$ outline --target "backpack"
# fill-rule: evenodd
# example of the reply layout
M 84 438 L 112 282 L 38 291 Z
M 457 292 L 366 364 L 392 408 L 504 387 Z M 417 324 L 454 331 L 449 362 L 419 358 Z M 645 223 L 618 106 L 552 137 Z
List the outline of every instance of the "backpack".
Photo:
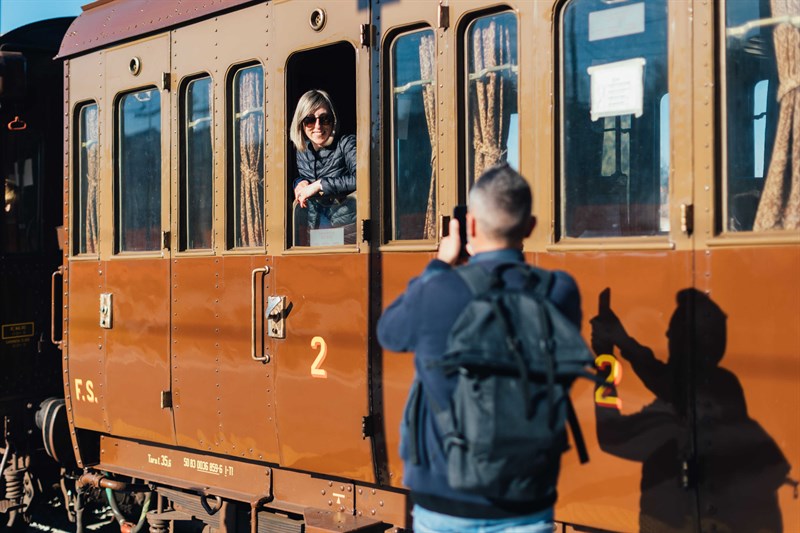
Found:
M 547 271 L 518 263 L 500 265 L 490 273 L 479 265 L 467 265 L 456 270 L 471 290 L 473 298 L 460 315 L 449 333 L 446 352 L 441 360 L 430 364 L 449 374 L 456 374 L 456 386 L 449 406 L 440 406 L 427 394 L 446 452 L 448 484 L 454 489 L 504 501 L 554 500 L 561 455 L 568 447 L 565 422 L 569 420 L 582 464 L 589 459 L 569 396 L 570 385 L 578 375 L 595 379 L 587 370 L 594 358 L 575 325 L 547 298 L 554 276 Z M 509 269 L 518 269 L 525 278 L 524 289 L 506 288 L 502 275 Z

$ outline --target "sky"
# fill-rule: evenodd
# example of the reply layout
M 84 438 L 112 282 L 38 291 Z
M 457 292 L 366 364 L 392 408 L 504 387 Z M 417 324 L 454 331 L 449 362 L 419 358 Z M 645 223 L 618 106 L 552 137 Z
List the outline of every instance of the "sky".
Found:
M 81 6 L 89 3 L 93 0 L 0 0 L 0 35 L 21 26 L 36 21 L 65 16 L 77 16 L 81 11 Z

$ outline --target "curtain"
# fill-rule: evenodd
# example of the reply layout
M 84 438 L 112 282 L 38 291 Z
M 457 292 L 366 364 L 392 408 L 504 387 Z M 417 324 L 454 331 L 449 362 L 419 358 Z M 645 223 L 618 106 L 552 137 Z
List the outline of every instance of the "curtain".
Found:
M 778 99 L 780 103 L 780 111 L 774 147 L 767 175 L 759 204 L 753 230 L 758 231 L 774 229 L 800 229 L 800 90 L 800 29 L 789 23 L 783 23 L 776 26 L 773 34 L 779 79 Z M 771 0 L 772 16 L 777 18 L 783 16 L 800 14 L 800 0 Z
M 86 136 L 83 140 L 85 151 L 85 181 L 86 193 L 85 216 L 85 249 L 81 252 L 90 253 L 96 253 L 98 233 L 97 222 L 97 197 L 99 174 L 98 114 L 97 106 L 86 107 L 84 129 Z
M 473 80 L 471 105 L 472 109 L 473 146 L 474 154 L 473 176 L 476 180 L 484 169 L 500 161 L 503 156 L 501 145 L 503 132 L 507 125 L 503 123 L 507 110 L 504 109 L 504 96 L 510 82 L 495 68 L 512 64 L 510 30 L 493 19 L 485 28 L 476 28 L 472 36 L 473 40 L 472 48 L 475 79 Z
M 436 235 L 435 206 L 436 178 L 436 137 L 435 82 L 423 84 L 423 99 L 425 115 L 431 146 L 431 173 L 424 227 L 423 237 L 427 239 L 434 239 Z M 420 80 L 435 80 L 435 35 L 426 35 L 421 38 L 419 51 L 420 61 Z
M 239 88 L 240 114 L 238 127 L 239 135 L 239 167 L 240 175 L 239 206 L 240 245 L 245 247 L 263 246 L 263 203 L 262 188 L 263 135 L 264 131 L 262 93 L 261 80 L 262 70 L 253 68 L 242 72 Z

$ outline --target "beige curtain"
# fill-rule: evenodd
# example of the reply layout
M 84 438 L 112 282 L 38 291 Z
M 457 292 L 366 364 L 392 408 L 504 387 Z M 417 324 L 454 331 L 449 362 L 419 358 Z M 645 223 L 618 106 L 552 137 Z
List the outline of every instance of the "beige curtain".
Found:
M 431 146 L 431 173 L 424 227 L 423 237 L 427 239 L 434 239 L 436 235 L 435 206 L 436 178 L 436 130 L 435 97 L 435 83 L 428 83 L 423 85 L 423 99 L 425 115 Z M 434 35 L 426 35 L 421 38 L 419 51 L 420 59 L 420 80 L 435 80 L 435 40 Z
M 262 172 L 264 123 L 261 78 L 261 70 L 249 69 L 242 73 L 239 86 L 240 116 L 238 125 L 239 137 L 240 174 L 239 215 L 241 246 L 246 247 L 262 246 L 264 242 L 263 227 Z
M 476 180 L 484 169 L 500 161 L 503 155 L 501 144 L 504 127 L 504 94 L 507 82 L 501 72 L 491 70 L 502 65 L 511 65 L 511 42 L 509 29 L 493 20 L 485 29 L 477 29 L 473 34 L 473 60 L 476 79 L 472 80 L 471 93 L 474 160 L 473 175 Z
M 85 231 L 85 253 L 96 253 L 98 233 L 97 222 L 97 198 L 99 174 L 98 114 L 95 105 L 86 108 L 85 115 L 85 136 L 83 140 L 85 149 L 85 178 L 86 182 Z
M 779 78 L 778 99 L 780 103 L 780 112 L 773 151 L 753 229 L 759 231 L 774 229 L 800 229 L 800 90 L 800 29 L 788 23 L 775 26 L 773 33 Z M 772 16 L 777 18 L 789 15 L 800 15 L 800 0 L 771 0 Z

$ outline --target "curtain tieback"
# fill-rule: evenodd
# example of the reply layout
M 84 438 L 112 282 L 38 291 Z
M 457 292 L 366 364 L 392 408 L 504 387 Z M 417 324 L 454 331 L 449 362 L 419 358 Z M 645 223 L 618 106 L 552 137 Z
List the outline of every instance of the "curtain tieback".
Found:
M 788 94 L 800 87 L 800 76 L 796 76 L 798 77 L 791 78 L 781 82 L 778 89 L 777 98 L 778 102 L 782 101 L 783 97 Z

